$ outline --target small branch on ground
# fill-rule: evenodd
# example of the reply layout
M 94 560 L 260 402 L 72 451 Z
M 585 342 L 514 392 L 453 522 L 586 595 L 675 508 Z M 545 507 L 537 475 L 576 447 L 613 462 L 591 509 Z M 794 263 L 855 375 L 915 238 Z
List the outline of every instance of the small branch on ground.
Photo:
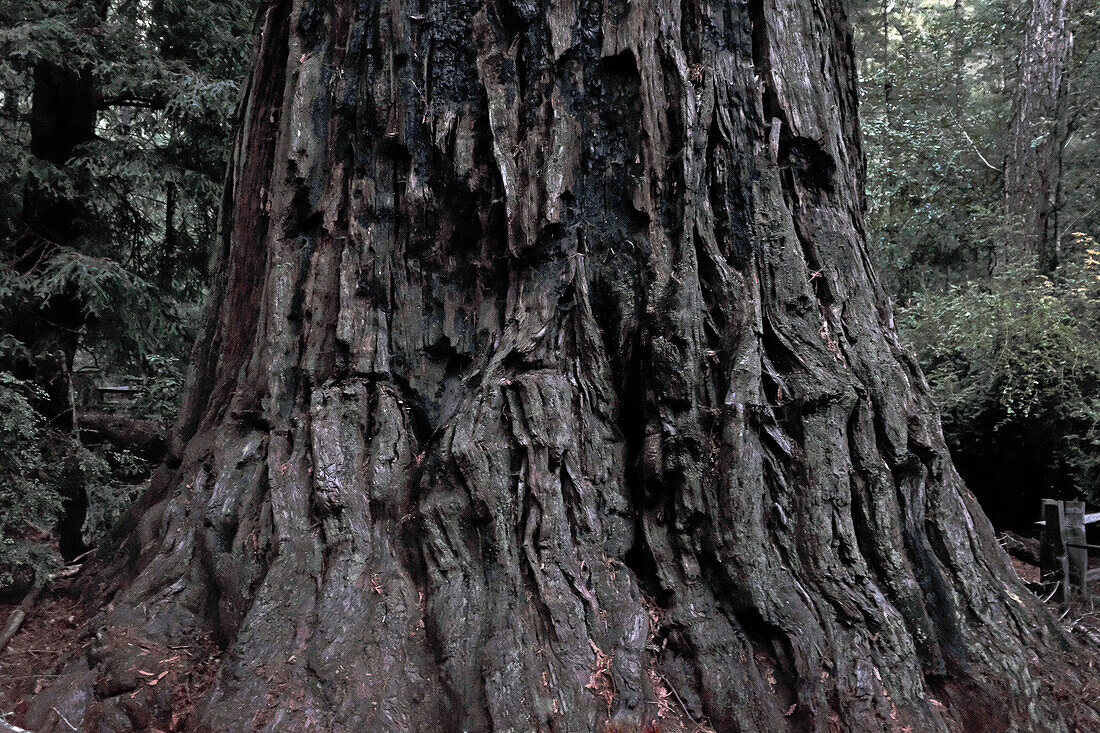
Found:
M 3 713 L 0 713 L 0 733 L 32 733 L 28 730 L 7 722 L 6 718 L 13 714 L 10 712 Z
M 51 709 L 59 716 L 60 720 L 64 722 L 71 730 L 75 731 L 79 730 L 55 707 Z
M 46 584 L 46 575 L 41 572 L 36 572 L 34 580 L 30 589 L 19 606 L 9 616 L 8 621 L 0 638 L 0 654 L 4 651 L 11 640 L 19 630 L 30 611 L 33 607 Z

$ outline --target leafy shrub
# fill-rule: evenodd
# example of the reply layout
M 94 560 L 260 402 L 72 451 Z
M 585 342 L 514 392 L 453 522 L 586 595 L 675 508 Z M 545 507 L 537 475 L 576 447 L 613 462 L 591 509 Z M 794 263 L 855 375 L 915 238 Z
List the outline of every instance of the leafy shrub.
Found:
M 3 509 L 0 513 L 0 587 L 8 585 L 17 577 L 31 571 L 40 571 L 57 564 L 57 556 L 46 540 L 60 508 L 61 498 L 53 485 L 56 471 L 43 453 L 45 430 L 41 417 L 32 407 L 28 398 L 33 388 L 5 372 L 0 372 L 0 505 Z
M 175 357 L 159 354 L 150 354 L 146 360 L 150 377 L 146 380 L 144 388 L 135 406 L 138 412 L 147 416 L 161 418 L 170 421 L 174 419 L 178 411 L 185 380 L 185 376 L 181 360 Z
M 82 532 L 84 543 L 90 546 L 98 545 L 144 488 L 143 480 L 149 473 L 149 462 L 127 450 L 110 450 L 101 455 L 70 435 L 48 430 L 42 417 L 31 405 L 35 387 L 5 372 L 0 372 L 0 590 L 17 581 L 27 581 L 35 572 L 50 572 L 60 566 L 61 560 L 56 548 L 56 523 L 62 507 L 61 484 L 67 484 L 85 492 L 89 504 Z
M 143 483 L 132 483 L 131 479 L 141 479 L 148 473 L 147 462 L 127 450 L 109 452 L 104 456 L 74 441 L 73 449 L 80 471 L 88 501 L 88 510 L 83 529 L 84 542 L 91 546 L 99 545 L 136 498 L 144 487 Z
M 943 293 L 918 293 L 899 313 L 908 341 L 914 345 L 941 407 L 945 433 L 961 472 L 996 522 L 1019 526 L 1033 519 L 1042 496 L 1081 497 L 1100 503 L 1100 332 L 1100 250 L 1087 238 L 1078 240 L 1080 256 L 1048 277 L 1031 271 L 1015 272 L 987 281 L 948 287 Z

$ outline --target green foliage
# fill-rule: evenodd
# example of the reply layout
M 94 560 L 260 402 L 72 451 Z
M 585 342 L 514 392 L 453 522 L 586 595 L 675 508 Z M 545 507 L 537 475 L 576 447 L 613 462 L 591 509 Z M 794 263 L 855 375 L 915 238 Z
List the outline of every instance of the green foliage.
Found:
M 75 457 L 78 463 L 89 505 L 84 528 L 85 541 L 92 546 L 99 545 L 145 487 L 141 480 L 149 473 L 148 462 L 127 450 L 109 451 L 102 456 L 77 443 L 73 446 Z
M 255 4 L 247 0 L 0 0 L 0 269 L 0 408 L 0 472 L 0 585 L 55 554 L 50 548 L 61 497 L 83 492 L 90 502 L 84 538 L 96 543 L 133 500 L 150 468 L 128 451 L 91 451 L 71 434 L 47 426 L 41 415 L 66 415 L 64 375 L 75 364 L 108 378 L 136 373 L 149 379 L 139 410 L 166 420 L 174 415 L 183 381 L 181 364 L 191 347 L 205 290 L 208 255 L 218 235 L 218 212 L 240 82 L 246 72 Z M 61 143 L 55 131 L 65 124 L 36 124 L 57 88 L 74 108 L 80 136 Z
M 951 3 L 934 0 L 903 0 L 887 3 L 852 0 L 860 81 L 861 126 L 867 157 L 868 220 L 870 245 L 895 294 L 904 300 L 911 293 L 979 277 L 988 270 L 989 255 L 1000 233 L 1001 165 L 1012 101 L 1004 80 L 1010 52 L 1018 33 L 1018 20 L 994 2 Z
M 211 1 L 153 0 L 141 3 L 43 0 L 0 0 L 0 131 L 5 141 L 0 151 L 0 257 L 14 263 L 18 253 L 16 242 L 27 230 L 22 208 L 26 181 L 54 200 L 80 202 L 79 236 L 73 241 L 55 242 L 33 266 L 6 267 L 0 282 L 0 310 L 33 315 L 60 293 L 76 299 L 84 315 L 78 346 L 92 353 L 101 365 L 126 371 L 153 369 L 149 355 L 185 356 L 194 337 L 195 314 L 205 292 L 205 273 L 210 245 L 216 237 L 221 181 L 229 151 L 233 113 L 247 61 L 253 6 L 246 0 Z M 78 147 L 68 162 L 58 167 L 31 154 L 35 69 L 42 63 L 60 65 L 75 72 L 86 71 L 98 105 L 94 139 Z
M 184 386 L 185 376 L 181 359 L 159 355 L 151 355 L 149 359 L 150 375 L 136 405 L 136 409 L 143 415 L 168 420 L 174 419 L 179 407 L 179 400 Z
M 861 127 L 867 159 L 868 231 L 871 248 L 894 293 L 903 301 L 913 293 L 982 278 L 989 271 L 990 255 L 1003 234 L 1003 163 L 1012 142 L 1010 127 L 1023 20 L 1031 5 L 991 0 L 849 0 L 859 77 Z M 1100 104 L 1095 79 L 1100 78 L 1100 1 L 1085 0 L 1075 5 L 1070 21 L 1074 35 L 1073 57 L 1064 72 L 1066 94 L 1063 113 L 1068 132 L 1051 193 L 1054 206 L 1050 234 L 1063 248 L 1070 233 L 1077 231 L 1100 237 Z
M 15 576 L 28 570 L 45 570 L 57 563 L 57 557 L 45 540 L 60 508 L 60 497 L 50 481 L 56 474 L 43 452 L 44 427 L 40 417 L 33 409 L 28 398 L 34 388 L 4 372 L 0 372 L 0 507 L 4 507 L 0 514 L 0 587 L 10 584 Z
M 979 468 L 989 478 L 998 475 L 1001 488 L 1017 485 L 1024 470 L 1034 491 L 1047 494 L 1080 494 L 1100 504 L 1100 331 L 1100 251 L 1081 233 L 1076 239 L 1086 242 L 1077 261 L 1067 263 L 1051 276 L 1017 271 L 999 277 L 950 286 L 943 292 L 925 292 L 914 296 L 900 316 L 940 403 L 946 435 L 963 467 Z
M 1100 77 L 1098 0 L 1076 2 L 1070 19 L 1075 39 L 1073 60 L 1065 70 L 1064 124 L 1069 131 L 1051 187 L 1052 215 L 1048 225 L 1061 265 L 1046 277 L 1033 270 L 990 276 L 991 254 L 1004 241 L 1003 164 L 1011 143 L 1011 120 L 1023 23 L 1031 5 L 991 0 L 849 0 L 859 75 L 860 117 L 867 162 L 868 245 L 899 304 L 898 323 L 915 349 L 941 406 L 945 432 L 961 472 L 996 522 L 1029 523 L 1041 496 L 1086 497 L 1100 504 L 1100 348 L 1097 344 L 1097 239 L 1100 235 L 1100 103 L 1094 80 Z
M 69 436 L 49 430 L 30 402 L 36 387 L 0 371 L 0 507 L 5 508 L 0 514 L 0 589 L 19 578 L 26 579 L 32 572 L 50 572 L 61 564 L 51 534 L 62 504 L 61 483 L 78 484 L 88 499 L 88 511 L 84 529 L 85 540 L 91 545 L 98 545 L 141 492 L 150 470 L 148 462 L 127 450 L 110 450 L 101 455 Z
M 12 269 L 0 270 L 0 299 L 26 299 L 46 303 L 52 298 L 73 291 L 81 292 L 81 302 L 90 319 L 109 319 L 116 322 L 132 309 L 141 310 L 142 303 L 149 299 L 148 286 L 119 263 L 108 259 L 93 257 L 70 248 L 62 248 L 31 276 Z

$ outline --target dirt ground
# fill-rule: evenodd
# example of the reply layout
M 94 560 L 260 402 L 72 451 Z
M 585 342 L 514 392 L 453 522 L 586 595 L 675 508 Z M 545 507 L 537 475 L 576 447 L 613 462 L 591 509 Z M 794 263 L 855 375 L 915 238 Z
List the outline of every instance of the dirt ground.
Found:
M 1027 563 L 1014 557 L 1009 557 L 1019 577 L 1026 582 L 1036 583 L 1040 582 L 1040 572 L 1038 567 Z
M 0 656 L 0 714 L 15 711 L 17 716 L 25 699 L 49 683 L 61 658 L 71 647 L 88 615 L 78 602 L 55 590 L 51 595 L 44 594 L 28 616 L 20 630 Z M 4 625 L 11 613 L 19 604 L 0 604 L 0 625 Z
M 70 580 L 42 595 L 26 618 L 19 632 L 0 655 L 0 719 L 17 726 L 22 725 L 29 698 L 49 684 L 76 648 L 81 631 L 94 612 L 96 599 L 87 604 L 69 595 Z M 178 682 L 172 692 L 172 724 L 167 728 L 171 731 L 184 731 L 193 710 L 213 680 L 221 652 L 211 639 L 207 639 L 194 648 L 177 650 L 173 658 L 179 661 L 171 665 L 176 674 L 163 681 L 173 680 Z M 10 613 L 18 607 L 18 603 L 0 604 L 0 628 L 6 623 Z M 156 684 L 162 679 L 153 677 L 146 684 Z

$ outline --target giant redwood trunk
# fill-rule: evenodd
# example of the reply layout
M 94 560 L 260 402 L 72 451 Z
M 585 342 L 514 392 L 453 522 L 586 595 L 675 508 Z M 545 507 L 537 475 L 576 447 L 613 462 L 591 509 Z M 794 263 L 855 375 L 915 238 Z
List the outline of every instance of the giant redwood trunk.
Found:
M 220 731 L 616 731 L 713 729 L 719 731 L 1060 730 L 1039 697 L 1041 666 L 1068 643 L 1016 577 L 950 462 L 925 380 L 897 339 L 864 243 L 862 167 L 850 38 L 839 0 L 548 0 L 273 1 L 267 6 L 227 187 L 220 261 L 171 461 L 144 499 L 134 532 L 96 578 L 118 588 L 55 684 L 31 704 L 27 726 L 59 731 L 81 720 L 89 731 L 171 726 Z M 182 693 L 209 634 L 223 651 L 210 688 Z M 189 718 L 179 704 L 188 695 L 199 700 Z

